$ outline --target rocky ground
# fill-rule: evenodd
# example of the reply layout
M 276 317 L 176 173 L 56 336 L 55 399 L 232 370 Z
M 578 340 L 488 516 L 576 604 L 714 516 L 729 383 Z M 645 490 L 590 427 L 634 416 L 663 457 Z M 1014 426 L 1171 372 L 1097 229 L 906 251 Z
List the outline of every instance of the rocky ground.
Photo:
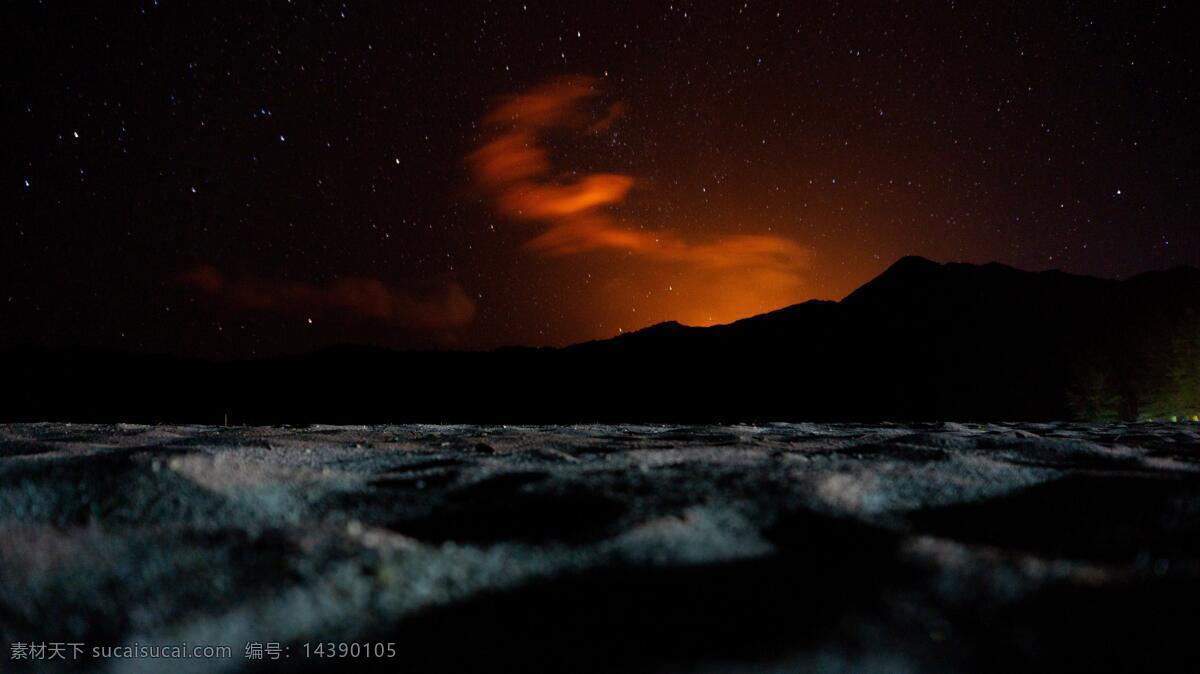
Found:
M 411 672 L 436 670 L 621 671 L 1007 672 L 1040 670 L 1163 671 L 1184 668 L 1193 653 L 1200 599 L 1200 426 L 1192 425 L 784 425 L 709 427 L 583 426 L 557 427 L 414 426 L 261 428 L 0 424 L 0 663 L 0 668 L 100 670 L 121 672 L 364 669 Z M 230 645 L 227 659 L 95 658 L 93 647 L 179 645 Z M 70 661 L 12 660 L 15 645 L 82 642 L 85 653 Z M 395 644 L 392 658 L 318 658 L 316 643 Z M 280 660 L 246 658 L 246 644 L 279 645 Z

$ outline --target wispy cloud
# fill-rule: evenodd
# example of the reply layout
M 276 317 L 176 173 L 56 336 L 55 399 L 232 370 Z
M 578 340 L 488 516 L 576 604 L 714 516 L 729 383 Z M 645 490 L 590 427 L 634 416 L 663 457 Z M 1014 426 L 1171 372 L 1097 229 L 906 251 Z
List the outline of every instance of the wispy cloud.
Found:
M 439 331 L 459 328 L 471 322 L 476 312 L 476 305 L 459 285 L 452 283 L 442 285 L 427 294 L 417 295 L 399 290 L 377 279 L 361 277 L 344 277 L 324 286 L 304 282 L 273 280 L 250 277 L 229 278 L 215 267 L 200 264 L 179 276 L 180 282 L 199 291 L 225 307 L 239 311 L 264 312 L 301 318 L 324 317 L 338 315 L 373 321 L 392 327 L 418 330 Z
M 486 141 L 466 158 L 473 175 L 498 213 L 513 220 L 534 223 L 542 227 L 528 239 L 524 247 L 545 256 L 561 256 L 603 251 L 621 251 L 638 256 L 648 262 L 681 265 L 708 284 L 738 282 L 738 275 L 751 281 L 745 291 L 773 297 L 796 296 L 809 252 L 791 239 L 767 234 L 739 234 L 697 239 L 677 230 L 649 230 L 618 221 L 612 211 L 638 187 L 635 177 L 619 173 L 573 173 L 554 167 L 544 138 L 549 132 L 563 129 L 580 133 L 605 132 L 627 111 L 624 103 L 617 103 L 600 114 L 588 113 L 588 103 L 601 94 L 598 80 L 586 77 L 558 78 L 528 91 L 503 99 L 483 120 L 491 134 Z

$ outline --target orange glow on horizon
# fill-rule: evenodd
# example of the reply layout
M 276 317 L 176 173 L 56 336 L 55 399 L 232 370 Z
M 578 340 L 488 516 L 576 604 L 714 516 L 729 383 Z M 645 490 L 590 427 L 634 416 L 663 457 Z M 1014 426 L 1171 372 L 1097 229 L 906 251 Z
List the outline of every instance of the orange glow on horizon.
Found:
M 524 93 L 505 98 L 483 120 L 491 131 L 490 137 L 466 158 L 472 174 L 496 213 L 510 220 L 540 226 L 525 242 L 524 249 L 547 258 L 575 257 L 580 261 L 572 267 L 594 269 L 599 278 L 590 291 L 599 337 L 617 333 L 618 328 L 633 329 L 664 320 L 703 325 L 726 322 L 789 305 L 804 298 L 804 276 L 810 257 L 808 249 L 793 240 L 772 234 L 729 232 L 729 226 L 711 228 L 723 233 L 697 237 L 678 227 L 664 230 L 619 217 L 617 212 L 646 187 L 631 175 L 608 172 L 584 173 L 566 172 L 551 161 L 545 137 L 550 130 L 563 129 L 581 134 L 607 132 L 626 112 L 626 104 L 620 101 L 601 113 L 589 112 L 585 104 L 602 94 L 597 80 L 585 77 L 555 79 Z

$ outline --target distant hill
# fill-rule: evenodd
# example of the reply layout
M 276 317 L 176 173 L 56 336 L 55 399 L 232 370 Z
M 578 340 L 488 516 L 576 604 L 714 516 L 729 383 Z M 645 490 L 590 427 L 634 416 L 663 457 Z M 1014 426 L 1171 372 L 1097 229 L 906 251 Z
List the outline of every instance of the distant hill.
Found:
M 339 347 L 301 356 L 221 363 L 104 351 L 25 348 L 0 351 L 4 377 L 0 418 L 62 420 L 268 423 L 426 421 L 510 422 L 832 420 L 989 420 L 1187 418 L 1200 412 L 1200 270 L 1182 267 L 1118 281 L 1050 272 L 1029 273 L 1001 265 L 942 264 L 907 256 L 839 302 L 812 301 L 725 325 L 703 328 L 664 323 L 615 338 L 562 348 L 511 348 L 488 352 L 397 352 L 364 347 Z

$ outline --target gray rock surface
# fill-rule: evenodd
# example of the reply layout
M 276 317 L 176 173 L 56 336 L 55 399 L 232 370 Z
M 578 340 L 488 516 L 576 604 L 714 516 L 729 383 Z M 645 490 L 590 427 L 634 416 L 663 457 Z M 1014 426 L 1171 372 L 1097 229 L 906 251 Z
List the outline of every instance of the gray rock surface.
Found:
M 268 670 L 281 663 L 245 658 L 246 643 L 280 643 L 289 669 L 350 668 L 413 671 L 524 667 L 529 670 L 889 672 L 1172 669 L 1175 657 L 1188 652 L 1200 584 L 1200 428 L 1195 424 L 1103 425 L 929 425 L 607 426 L 531 427 L 415 426 L 245 428 L 60 424 L 0 425 L 0 635 L 5 643 L 70 642 L 98 645 L 229 644 L 232 658 L 172 660 L 170 672 Z M 385 660 L 306 658 L 304 643 L 394 642 L 397 655 Z M 57 668 L 122 672 L 165 672 L 162 659 L 96 659 L 87 655 Z M 0 658 L 5 666 L 54 669 L 49 661 L 10 661 L 7 651 Z

